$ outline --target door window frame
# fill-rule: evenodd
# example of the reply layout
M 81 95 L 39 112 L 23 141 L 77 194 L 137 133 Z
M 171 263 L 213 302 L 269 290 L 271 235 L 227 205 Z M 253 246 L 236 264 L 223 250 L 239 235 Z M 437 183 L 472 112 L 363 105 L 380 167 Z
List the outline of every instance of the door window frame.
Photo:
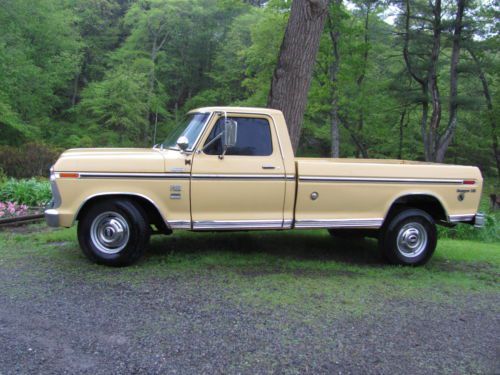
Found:
M 256 157 L 265 158 L 272 158 L 279 156 L 282 161 L 283 157 L 281 150 L 281 147 L 278 134 L 274 120 L 271 116 L 265 114 L 251 113 L 233 113 L 227 112 L 227 118 L 231 118 L 237 121 L 238 118 L 259 119 L 264 119 L 268 122 L 271 135 L 272 149 L 272 153 L 268 155 L 224 155 L 224 158 L 232 158 L 236 157 L 239 158 L 243 157 L 258 158 Z M 212 116 L 209 122 L 208 126 L 206 126 L 202 135 L 198 141 L 196 152 L 196 154 L 203 155 L 209 157 L 218 157 L 218 155 L 207 154 L 202 150 L 213 128 L 219 120 L 225 116 L 217 115 L 219 116 Z

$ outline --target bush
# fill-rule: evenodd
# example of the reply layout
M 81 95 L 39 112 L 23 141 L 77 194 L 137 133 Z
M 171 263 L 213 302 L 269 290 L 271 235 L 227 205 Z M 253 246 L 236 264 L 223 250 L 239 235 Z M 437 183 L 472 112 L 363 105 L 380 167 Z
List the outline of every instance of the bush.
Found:
M 40 143 L 28 143 L 20 147 L 4 146 L 0 146 L 0 169 L 8 176 L 18 178 L 27 178 L 39 176 L 47 177 L 49 174 L 49 168 L 57 159 L 60 153 L 60 150 Z
M 13 202 L 30 206 L 43 206 L 49 202 L 51 197 L 50 183 L 46 180 L 38 180 L 33 178 L 26 180 L 20 180 L 10 179 L 0 185 L 0 201 L 7 202 Z

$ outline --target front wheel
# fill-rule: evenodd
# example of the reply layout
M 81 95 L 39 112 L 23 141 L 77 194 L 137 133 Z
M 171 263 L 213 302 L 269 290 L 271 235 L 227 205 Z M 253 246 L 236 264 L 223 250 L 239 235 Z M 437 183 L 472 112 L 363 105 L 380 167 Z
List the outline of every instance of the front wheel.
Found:
M 130 201 L 121 199 L 113 201 L 95 203 L 85 211 L 78 224 L 78 239 L 83 252 L 91 261 L 111 266 L 125 266 L 136 262 L 143 254 L 148 244 L 150 236 L 150 228 L 145 215 L 141 209 Z
M 437 242 L 437 231 L 435 223 L 432 217 L 424 211 L 417 209 L 406 209 L 391 218 L 389 222 L 385 224 L 380 233 L 379 240 L 379 247 L 384 256 L 393 264 L 408 265 L 421 265 L 426 263 L 431 257 L 435 250 Z

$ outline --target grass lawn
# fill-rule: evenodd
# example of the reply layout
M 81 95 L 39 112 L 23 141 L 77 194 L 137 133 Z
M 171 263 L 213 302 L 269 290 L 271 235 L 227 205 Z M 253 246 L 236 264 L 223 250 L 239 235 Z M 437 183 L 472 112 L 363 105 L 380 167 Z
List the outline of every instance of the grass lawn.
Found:
M 457 294 L 499 293 L 498 283 L 500 274 L 500 244 L 446 239 L 440 239 L 435 255 L 426 266 L 413 268 L 387 265 L 379 255 L 375 240 L 335 240 L 325 231 L 268 232 L 244 233 L 197 233 L 179 232 L 169 237 L 155 236 L 145 258 L 135 266 L 118 269 L 95 265 L 87 261 L 78 248 L 75 229 L 49 230 L 40 225 L 42 231 L 26 233 L 6 232 L 0 233 L 0 265 L 19 266 L 27 262 L 39 265 L 38 269 L 23 269 L 27 276 L 48 270 L 58 274 L 73 275 L 90 283 L 125 283 L 139 284 L 152 279 L 166 279 L 187 273 L 209 273 L 223 279 L 227 286 L 225 297 L 236 302 L 257 306 L 281 306 L 291 309 L 316 311 L 320 314 L 346 311 L 357 314 L 372 313 L 391 298 L 410 298 L 454 303 L 450 296 Z
M 11 348 L 0 359 L 0 374 L 19 363 L 37 373 L 72 370 L 76 373 L 193 373 L 374 374 L 446 374 L 495 373 L 500 367 L 497 359 L 499 302 L 500 244 L 441 238 L 434 256 L 426 266 L 416 268 L 387 265 L 379 255 L 375 240 L 342 241 L 331 238 L 325 230 L 312 231 L 235 233 L 197 233 L 179 232 L 167 237 L 155 236 L 146 257 L 136 265 L 125 268 L 112 268 L 89 263 L 78 248 L 75 228 L 51 230 L 42 224 L 0 231 L 0 346 Z

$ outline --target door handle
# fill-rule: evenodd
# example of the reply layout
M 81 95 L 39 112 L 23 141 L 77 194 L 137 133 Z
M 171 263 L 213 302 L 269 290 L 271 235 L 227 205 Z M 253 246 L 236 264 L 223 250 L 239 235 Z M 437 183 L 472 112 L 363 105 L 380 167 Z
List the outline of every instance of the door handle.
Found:
M 263 166 L 262 164 L 262 169 L 276 169 L 276 167 L 272 165 L 268 164 L 264 164 Z

